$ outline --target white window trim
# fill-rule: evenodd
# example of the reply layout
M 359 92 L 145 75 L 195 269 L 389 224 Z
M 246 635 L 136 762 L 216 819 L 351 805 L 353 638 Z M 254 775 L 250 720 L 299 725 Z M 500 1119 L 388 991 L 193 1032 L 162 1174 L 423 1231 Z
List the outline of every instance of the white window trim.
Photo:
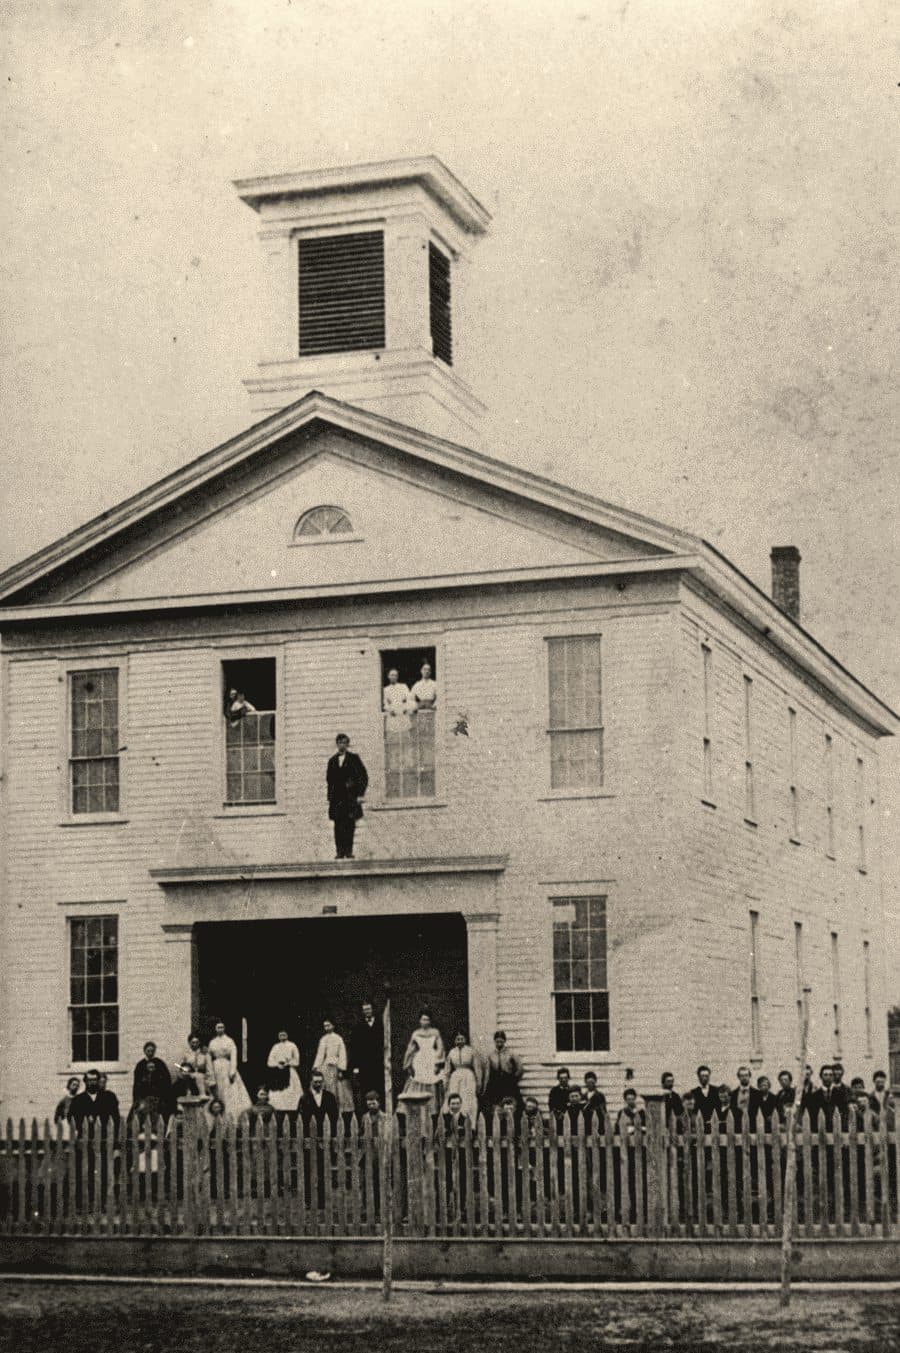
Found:
M 210 795 L 210 815 L 217 818 L 232 818 L 281 816 L 285 815 L 285 745 L 286 741 L 284 663 L 284 642 L 250 647 L 218 648 L 214 656 L 213 688 L 215 704 L 214 713 L 217 729 L 217 774 Z M 272 803 L 231 805 L 226 802 L 226 772 L 227 764 L 222 669 L 225 662 L 259 659 L 271 659 L 275 661 L 276 683 L 276 728 L 275 753 L 276 797 Z
M 428 631 L 395 635 L 382 635 L 365 641 L 372 652 L 372 690 L 378 692 L 374 718 L 369 726 L 374 729 L 370 744 L 375 750 L 364 808 L 377 812 L 389 810 L 439 808 L 448 806 L 443 791 L 446 768 L 444 764 L 446 717 L 445 644 L 444 635 Z M 381 659 L 382 652 L 400 649 L 427 649 L 434 649 L 437 692 L 435 727 L 435 791 L 432 797 L 392 798 L 385 795 L 386 781 L 381 695 L 383 689 Z
M 609 943 L 611 904 L 614 882 L 610 880 L 598 880 L 591 882 L 547 882 L 540 885 L 542 902 L 547 915 L 544 951 L 544 989 L 546 993 L 546 1017 L 543 1023 L 544 1033 L 539 1059 L 541 1066 L 575 1066 L 584 1067 L 621 1065 L 625 1059 L 615 1045 L 614 1003 L 613 998 L 614 985 L 611 967 L 612 947 Z M 553 902 L 563 898 L 587 898 L 601 896 L 606 898 L 607 962 L 607 974 L 610 1011 L 610 1050 L 597 1052 L 557 1051 L 555 1043 L 554 969 L 553 962 Z
M 120 897 L 115 899 L 103 899 L 84 901 L 63 901 L 58 904 L 62 911 L 58 936 L 58 955 L 57 972 L 61 975 L 56 989 L 56 1007 L 59 1013 L 56 1023 L 56 1036 L 58 1075 L 82 1075 L 89 1069 L 94 1068 L 112 1075 L 128 1071 L 129 1063 L 122 1055 L 129 1038 L 126 1014 L 127 1006 L 125 999 L 125 942 L 127 937 L 126 900 Z M 118 923 L 118 946 L 119 960 L 118 983 L 119 1033 L 119 1057 L 117 1061 L 93 1061 L 77 1062 L 71 1060 L 71 1036 L 69 1016 L 70 1003 L 71 921 L 78 919 L 95 919 L 100 916 L 115 916 Z M 127 1113 L 128 1105 L 122 1105 L 120 1098 L 120 1108 Z
M 59 711 L 59 741 L 63 749 L 59 780 L 59 826 L 72 827 L 124 824 L 128 822 L 127 802 L 128 794 L 127 758 L 128 736 L 128 655 L 112 656 L 65 660 L 59 662 L 59 680 L 61 692 Z M 72 809 L 70 759 L 71 755 L 71 726 L 70 673 L 116 669 L 118 673 L 119 807 L 117 812 L 81 813 L 75 814 Z
M 607 633 L 598 621 L 594 624 L 583 622 L 544 626 L 536 640 L 540 646 L 535 666 L 540 684 L 536 704 L 541 720 L 538 731 L 540 751 L 540 769 L 535 781 L 538 787 L 537 801 L 544 802 L 615 798 L 617 793 L 610 769 L 607 709 L 606 649 Z M 554 788 L 551 783 L 549 641 L 562 638 L 589 638 L 599 640 L 601 657 L 601 712 L 602 784 L 577 788 Z

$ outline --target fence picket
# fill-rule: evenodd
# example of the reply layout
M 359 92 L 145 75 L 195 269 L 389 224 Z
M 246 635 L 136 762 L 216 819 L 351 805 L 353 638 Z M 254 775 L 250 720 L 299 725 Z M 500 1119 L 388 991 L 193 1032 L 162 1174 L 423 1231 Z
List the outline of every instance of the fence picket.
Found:
M 465 1200 L 465 1213 L 464 1217 L 465 1233 L 469 1236 L 476 1236 L 475 1169 L 476 1140 L 471 1123 L 468 1119 L 464 1126 L 464 1133 L 462 1143 L 462 1155 L 460 1166 L 464 1176 L 460 1183 L 461 1192 Z M 482 1120 L 479 1116 L 476 1123 L 476 1132 Z
M 801 1127 L 803 1170 L 803 1208 L 804 1234 L 808 1237 L 814 1236 L 814 1209 L 816 1175 L 814 1174 L 812 1144 L 811 1125 L 808 1110 L 801 1113 Z M 797 1202 L 799 1210 L 799 1195 Z
M 767 1125 L 760 1110 L 758 1109 L 755 1128 L 755 1159 L 758 1205 L 758 1234 L 762 1237 L 769 1237 L 769 1187 L 772 1179 L 773 1161 L 772 1135 L 769 1130 L 773 1120 Z
M 870 1235 L 874 1233 L 876 1217 L 875 1212 L 875 1177 L 873 1147 L 873 1119 L 871 1111 L 867 1109 L 865 1113 L 865 1136 L 864 1153 L 865 1187 L 864 1193 L 866 1234 Z
M 759 1176 L 758 1168 L 758 1156 L 755 1162 L 752 1153 L 756 1145 L 755 1136 L 751 1144 L 751 1128 L 748 1108 L 744 1108 L 741 1115 L 741 1149 L 743 1228 L 745 1237 L 753 1237 L 753 1210 L 754 1190 L 753 1186 L 754 1174 L 757 1180 Z M 753 1168 L 754 1162 L 757 1166 L 755 1173 Z
M 823 1237 L 829 1236 L 830 1200 L 830 1172 L 833 1165 L 833 1151 L 829 1146 L 830 1132 L 824 1113 L 820 1113 L 816 1132 L 818 1170 L 818 1204 L 819 1218 L 818 1233 Z

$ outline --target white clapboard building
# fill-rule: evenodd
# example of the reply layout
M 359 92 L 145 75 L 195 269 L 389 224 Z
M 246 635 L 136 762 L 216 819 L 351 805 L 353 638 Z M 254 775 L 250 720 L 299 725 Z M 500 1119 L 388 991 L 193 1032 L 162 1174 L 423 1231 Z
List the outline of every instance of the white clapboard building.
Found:
M 773 552 L 774 600 L 701 539 L 513 467 L 501 447 L 473 451 L 481 405 L 454 365 L 453 315 L 459 267 L 490 223 L 484 208 L 436 158 L 239 181 L 239 198 L 257 213 L 272 286 L 265 305 L 269 350 L 250 381 L 254 425 L 0 576 L 3 674 L 2 1114 L 45 1114 L 72 1073 L 99 1066 L 127 1108 L 132 1067 L 148 1037 L 171 1065 L 191 1030 L 220 1015 L 237 1040 L 251 1084 L 280 1027 L 300 1044 L 305 1080 L 325 1013 L 346 1033 L 362 999 L 392 989 L 396 1064 L 423 1003 L 448 1039 L 461 1027 L 484 1050 L 499 1026 L 525 1066 L 524 1084 L 545 1094 L 560 1064 L 593 1069 L 615 1099 L 628 1071 L 649 1091 L 666 1066 L 687 1086 L 701 1059 L 730 1080 L 739 1061 L 775 1071 L 797 1053 L 800 990 L 811 987 L 812 1054 L 866 1075 L 887 1060 L 883 916 L 878 869 L 877 745 L 898 719 L 800 625 L 797 550 Z M 337 859 L 325 801 L 325 765 L 343 730 L 371 776 L 352 860 Z M 427 661 L 437 686 L 433 710 L 385 718 L 381 703 L 389 669 L 411 687 Z M 254 708 L 233 722 L 223 711 L 232 689 Z

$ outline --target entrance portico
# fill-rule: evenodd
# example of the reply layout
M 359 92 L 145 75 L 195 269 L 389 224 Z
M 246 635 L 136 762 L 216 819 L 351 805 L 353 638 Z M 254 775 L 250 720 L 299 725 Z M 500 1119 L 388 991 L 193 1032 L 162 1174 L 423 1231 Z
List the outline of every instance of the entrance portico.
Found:
M 285 1026 L 300 1045 L 305 1073 L 314 1055 L 322 1018 L 331 1014 L 346 1035 L 358 1015 L 359 1002 L 368 995 L 380 1009 L 387 981 L 391 985 L 394 1024 L 393 1057 L 396 1072 L 420 1005 L 432 1005 L 435 1019 L 448 1042 L 461 1026 L 474 1044 L 488 1050 L 497 1021 L 497 934 L 496 877 L 505 867 L 506 857 L 463 857 L 454 859 L 365 861 L 247 867 L 222 866 L 157 869 L 150 872 L 166 893 L 165 937 L 167 1006 L 161 1015 L 168 1050 L 178 1053 L 191 1026 L 221 1015 L 255 1075 L 279 1028 Z

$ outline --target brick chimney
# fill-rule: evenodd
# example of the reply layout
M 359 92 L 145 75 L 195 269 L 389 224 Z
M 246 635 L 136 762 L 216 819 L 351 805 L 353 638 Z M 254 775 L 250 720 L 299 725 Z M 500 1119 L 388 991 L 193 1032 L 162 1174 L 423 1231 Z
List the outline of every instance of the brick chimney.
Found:
M 470 246 L 486 233 L 491 219 L 485 209 L 435 156 L 286 174 L 237 181 L 237 193 L 260 217 L 259 237 L 266 255 L 271 292 L 266 303 L 268 347 L 255 375 L 246 381 L 255 412 L 269 414 L 314 389 L 442 437 L 472 445 L 484 407 L 460 376 L 454 342 L 454 304 L 460 271 Z
M 801 556 L 797 546 L 772 547 L 770 555 L 772 575 L 772 596 L 775 603 L 795 621 L 800 622 L 800 598 L 799 567 Z

